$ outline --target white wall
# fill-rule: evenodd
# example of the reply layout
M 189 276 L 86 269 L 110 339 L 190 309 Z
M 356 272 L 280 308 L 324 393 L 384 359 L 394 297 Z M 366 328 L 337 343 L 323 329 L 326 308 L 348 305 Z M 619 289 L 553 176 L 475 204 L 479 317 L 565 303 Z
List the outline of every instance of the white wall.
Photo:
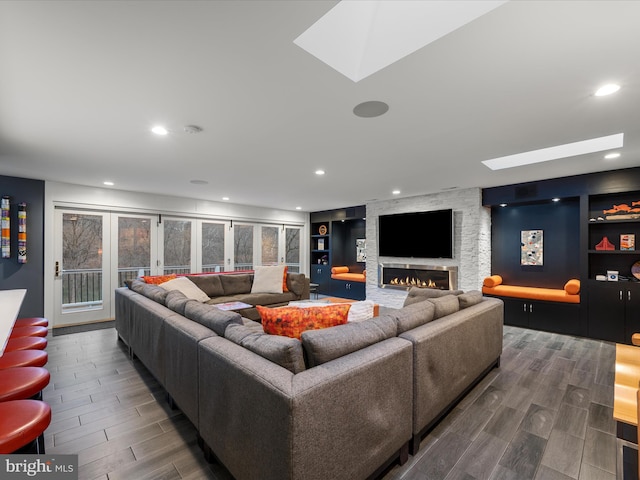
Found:
M 45 276 L 44 289 L 44 313 L 46 318 L 54 319 L 54 304 L 53 291 L 55 255 L 53 242 L 54 234 L 54 207 L 88 208 L 106 211 L 152 213 L 173 214 L 196 218 L 205 218 L 225 220 L 244 220 L 252 222 L 261 222 L 302 226 L 301 251 L 301 271 L 308 275 L 309 261 L 309 214 L 305 212 L 289 211 L 247 206 L 223 202 L 214 202 L 187 198 L 157 195 L 104 188 L 95 188 L 55 182 L 45 182 L 44 234 L 46 240 L 44 244 L 44 272 Z
M 389 201 L 370 202 L 367 206 L 366 221 L 367 257 L 367 274 L 366 297 L 384 306 L 395 308 L 401 307 L 407 294 L 405 290 L 387 288 L 381 289 L 378 285 L 378 263 L 402 263 L 424 265 L 458 266 L 458 288 L 466 291 L 481 289 L 483 279 L 491 273 L 491 225 L 490 210 L 482 206 L 482 191 L 478 188 L 471 189 L 455 190 L 434 194 L 405 198 Z M 377 251 L 378 225 L 378 216 L 384 214 L 446 209 L 452 208 L 454 212 L 454 259 L 424 259 L 393 257 L 378 257 Z M 424 226 L 417 226 L 411 235 L 432 235 L 438 232 L 424 231 Z

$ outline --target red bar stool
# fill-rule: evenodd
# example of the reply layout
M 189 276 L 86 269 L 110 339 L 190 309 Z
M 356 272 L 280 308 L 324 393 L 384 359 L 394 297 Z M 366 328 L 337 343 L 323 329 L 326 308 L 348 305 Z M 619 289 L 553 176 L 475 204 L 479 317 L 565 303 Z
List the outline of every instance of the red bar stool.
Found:
M 0 370 L 17 367 L 44 367 L 48 360 L 48 355 L 46 351 L 40 350 L 18 350 L 4 353 L 0 358 Z
M 5 349 L 5 353 L 18 350 L 30 350 L 28 349 L 44 350 L 47 345 L 47 339 L 40 337 L 22 337 L 10 339 L 7 342 Z
M 32 337 L 46 337 L 48 333 L 47 327 L 39 326 L 25 326 L 23 327 L 14 327 L 12 330 L 9 338 Z
M 15 367 L 2 370 L 0 370 L 0 402 L 25 399 L 35 399 L 40 400 L 42 396 L 42 390 L 49 384 L 50 378 L 50 374 L 45 368 L 39 367 Z
M 25 317 L 19 318 L 15 321 L 14 327 L 32 326 L 39 326 L 48 327 L 49 322 L 46 318 L 42 317 Z
M 14 400 L 0 403 L 0 454 L 25 453 L 31 453 L 44 454 L 44 432 L 51 422 L 51 410 L 48 404 L 37 400 Z

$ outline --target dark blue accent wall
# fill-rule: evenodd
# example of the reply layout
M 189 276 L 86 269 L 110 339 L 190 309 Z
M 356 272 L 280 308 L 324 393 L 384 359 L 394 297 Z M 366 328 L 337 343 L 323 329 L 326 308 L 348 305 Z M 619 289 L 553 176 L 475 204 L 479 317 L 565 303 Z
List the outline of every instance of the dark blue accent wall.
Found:
M 11 196 L 11 258 L 7 259 L 0 258 L 0 290 L 26 288 L 27 292 L 20 311 L 19 317 L 44 316 L 44 181 L 4 176 L 0 176 L 0 196 Z M 17 260 L 17 204 L 25 201 L 27 205 L 27 264 L 19 264 Z
M 580 206 L 578 197 L 556 203 L 550 202 L 532 205 L 520 205 L 492 208 L 492 273 L 502 275 L 504 284 L 556 288 L 562 288 L 569 278 L 580 278 L 579 231 Z M 522 230 L 543 230 L 543 266 L 524 266 L 520 264 L 520 242 Z

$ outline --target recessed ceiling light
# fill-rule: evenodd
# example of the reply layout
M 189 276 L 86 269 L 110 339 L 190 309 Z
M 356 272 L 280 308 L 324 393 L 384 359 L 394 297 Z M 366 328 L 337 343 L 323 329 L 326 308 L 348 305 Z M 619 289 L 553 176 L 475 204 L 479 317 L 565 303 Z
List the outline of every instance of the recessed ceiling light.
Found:
M 207 185 L 209 182 L 205 180 L 195 179 L 191 180 L 190 181 L 191 184 L 200 185 Z
M 552 202 L 559 202 L 560 200 L 560 198 L 556 198 L 558 197 L 554 198 L 553 197 Z
M 315 174 L 318 175 L 324 175 L 325 173 L 325 171 L 321 169 L 319 169 L 315 171 Z
M 604 156 L 605 159 L 609 160 L 619 158 L 621 154 L 617 152 L 613 152 Z
M 228 197 L 222 197 L 222 200 L 224 201 L 228 201 L 231 199 Z
M 105 181 L 102 183 L 106 186 L 114 186 L 114 182 L 110 181 Z
M 168 130 L 165 127 L 161 126 L 154 126 L 151 130 L 154 134 L 163 136 L 168 134 Z
M 299 206 L 296 206 L 295 208 L 296 210 L 300 210 L 303 208 Z
M 501 207 L 505 207 L 508 205 L 506 203 L 502 203 L 498 205 Z
M 396 189 L 397 190 L 393 190 L 392 193 L 394 195 L 398 195 L 402 192 L 401 191 Z
M 621 133 L 587 140 L 521 153 L 482 161 L 484 165 L 493 170 L 496 170 L 521 166 L 580 155 L 618 148 L 622 147 L 624 134 Z
M 620 86 L 616 84 L 607 84 L 602 86 L 595 92 L 595 96 L 606 96 L 612 94 L 616 92 L 620 89 Z
M 388 104 L 380 101 L 368 101 L 359 104 L 354 107 L 353 112 L 355 115 L 364 118 L 371 118 L 380 116 L 387 112 L 389 108 Z

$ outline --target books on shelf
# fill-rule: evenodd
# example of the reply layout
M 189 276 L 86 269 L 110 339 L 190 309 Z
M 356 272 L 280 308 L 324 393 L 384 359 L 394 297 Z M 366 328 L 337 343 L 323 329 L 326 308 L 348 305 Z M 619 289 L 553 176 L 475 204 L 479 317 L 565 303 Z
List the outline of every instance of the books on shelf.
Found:
M 319 238 L 321 239 L 318 239 L 318 250 L 324 250 L 325 248 L 325 240 L 323 238 Z
M 620 250 L 635 250 L 635 234 L 621 234 L 620 237 Z

